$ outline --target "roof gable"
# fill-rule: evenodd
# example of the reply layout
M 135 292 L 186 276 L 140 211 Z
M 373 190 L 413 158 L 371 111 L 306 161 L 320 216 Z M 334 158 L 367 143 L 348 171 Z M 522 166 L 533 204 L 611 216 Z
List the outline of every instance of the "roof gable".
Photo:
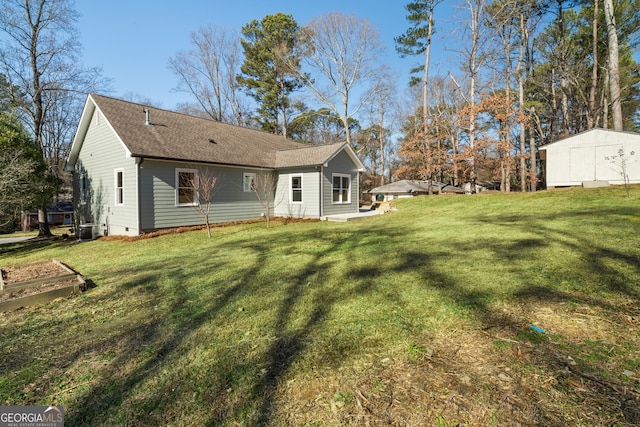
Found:
M 363 171 L 364 167 L 351 148 L 345 143 L 333 143 L 335 144 L 317 145 L 309 146 L 308 144 L 301 148 L 279 151 L 276 156 L 275 165 L 276 168 L 282 168 L 319 165 L 328 166 L 329 162 L 342 151 L 346 152 L 358 170 Z
M 540 150 L 547 150 L 551 146 L 553 146 L 567 143 L 575 140 L 584 138 L 588 136 L 597 135 L 602 138 L 605 138 L 609 136 L 621 136 L 623 135 L 632 138 L 638 138 L 640 141 L 640 134 L 632 132 L 621 131 L 617 131 L 609 129 L 593 128 L 586 131 L 571 135 L 545 145 L 539 147 Z
M 269 168 L 305 166 L 325 164 L 341 151 L 346 149 L 359 170 L 363 166 L 347 144 L 309 145 L 289 140 L 281 136 L 206 119 L 94 94 L 89 94 L 68 159 L 72 166 L 77 158 L 95 110 L 99 110 L 132 157 L 139 157 L 194 162 Z

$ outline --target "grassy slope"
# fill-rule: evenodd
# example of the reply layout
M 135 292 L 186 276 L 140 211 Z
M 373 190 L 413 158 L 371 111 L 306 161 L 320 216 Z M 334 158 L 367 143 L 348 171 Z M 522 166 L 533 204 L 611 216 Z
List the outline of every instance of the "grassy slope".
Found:
M 534 425 L 632 425 L 640 422 L 640 317 L 640 187 L 634 187 L 630 197 L 620 188 L 469 197 L 426 197 L 400 201 L 396 213 L 354 223 L 295 223 L 267 229 L 261 223 L 216 229 L 211 240 L 201 231 L 130 242 L 100 241 L 79 244 L 34 242 L 0 246 L 1 267 L 54 257 L 81 272 L 95 286 L 80 296 L 43 307 L 0 315 L 0 405 L 65 404 L 67 425 L 94 424 L 336 425 L 365 423 L 407 425 Z M 543 335 L 528 329 L 533 324 L 548 331 Z

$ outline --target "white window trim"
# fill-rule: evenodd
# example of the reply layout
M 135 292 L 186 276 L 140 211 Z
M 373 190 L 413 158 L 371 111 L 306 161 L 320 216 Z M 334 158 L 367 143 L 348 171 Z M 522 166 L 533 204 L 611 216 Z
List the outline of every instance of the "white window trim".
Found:
M 351 204 L 351 190 L 352 180 L 350 174 L 333 173 L 331 183 L 331 196 L 332 204 Z M 335 177 L 348 178 L 348 183 L 347 200 L 334 201 L 333 198 L 334 187 L 333 182 Z M 343 189 L 341 185 L 340 190 L 340 197 L 342 197 L 342 191 Z M 340 181 L 342 185 L 342 178 Z
M 79 186 L 78 191 L 79 189 L 79 204 L 84 206 L 87 202 L 87 182 L 88 178 L 87 177 L 86 172 L 81 172 L 80 175 L 78 184 Z
M 180 168 L 175 168 L 175 206 L 179 207 L 182 206 L 197 206 L 198 204 L 197 190 L 198 180 L 198 174 L 196 169 Z M 196 189 L 194 187 L 194 198 L 193 202 L 187 203 L 179 203 L 179 172 L 194 173 Z
M 303 176 L 301 175 L 295 174 L 297 175 L 290 175 L 289 180 L 289 194 L 290 198 L 289 199 L 291 204 L 302 204 L 304 199 L 303 193 L 304 195 L 303 187 L 304 189 L 303 180 Z M 293 194 L 293 178 L 297 178 L 299 177 L 300 179 L 300 188 L 299 190 L 301 194 L 301 200 L 299 201 L 294 201 Z
M 243 188 L 243 192 L 252 192 L 256 191 L 256 173 L 250 172 L 244 172 L 243 175 L 243 179 L 242 184 Z M 248 176 L 249 177 L 251 177 L 253 183 L 251 187 L 249 189 L 246 185 Z
M 124 169 L 122 168 L 116 168 L 118 169 L 114 169 L 114 195 L 115 199 L 114 202 L 115 206 L 123 206 L 124 204 Z M 122 187 L 118 187 L 118 173 L 122 173 Z M 122 201 L 119 201 L 119 189 L 121 189 L 122 193 Z

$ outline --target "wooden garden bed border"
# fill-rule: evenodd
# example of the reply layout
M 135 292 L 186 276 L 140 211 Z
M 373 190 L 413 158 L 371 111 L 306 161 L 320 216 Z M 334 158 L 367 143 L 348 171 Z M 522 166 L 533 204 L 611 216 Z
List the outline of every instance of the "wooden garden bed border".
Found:
M 86 283 L 80 274 L 75 272 L 67 266 L 56 260 L 50 260 L 69 272 L 68 274 L 30 280 L 28 281 L 15 283 L 10 285 L 5 285 L 0 274 L 0 294 L 1 294 L 38 285 L 42 283 L 49 282 L 54 283 L 59 281 L 68 280 L 75 277 L 77 281 L 76 283 L 63 287 L 35 294 L 0 302 L 0 312 L 5 312 L 15 310 L 19 308 L 48 303 L 57 298 L 64 297 L 77 293 L 86 288 Z

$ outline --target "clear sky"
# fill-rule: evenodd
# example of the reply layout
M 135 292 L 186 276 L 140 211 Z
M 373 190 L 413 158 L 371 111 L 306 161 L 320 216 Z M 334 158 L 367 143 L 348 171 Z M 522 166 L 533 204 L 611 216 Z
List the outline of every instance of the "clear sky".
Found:
M 406 88 L 411 68 L 422 63 L 422 58 L 401 58 L 395 51 L 394 38 L 405 32 L 408 27 L 404 5 L 410 0 L 224 0 L 76 0 L 76 8 L 81 15 L 78 22 L 83 50 L 83 65 L 102 67 L 104 76 L 113 80 L 112 96 L 121 97 L 130 94 L 150 100 L 166 109 L 173 109 L 178 103 L 190 100 L 187 94 L 174 92 L 178 82 L 174 74 L 167 67 L 169 58 L 181 50 L 190 50 L 189 35 L 200 27 L 213 24 L 239 33 L 242 26 L 254 19 L 261 19 L 266 15 L 280 12 L 291 14 L 300 25 L 305 25 L 312 17 L 334 11 L 369 19 L 378 29 L 387 50 L 382 60 L 397 72 L 400 93 Z M 463 13 L 458 0 L 445 0 L 435 7 L 435 33 L 432 43 L 430 75 L 446 75 L 448 70 L 459 76 L 460 57 L 457 53 L 460 36 L 456 31 Z M 633 57 L 640 62 L 640 51 Z
M 409 76 L 409 69 L 420 62 L 420 58 L 400 58 L 395 50 L 394 39 L 409 28 L 404 7 L 406 0 L 326 0 L 318 1 L 296 0 L 110 0 L 76 0 L 76 8 L 81 15 L 78 22 L 83 48 L 83 61 L 85 66 L 101 66 L 105 77 L 112 79 L 113 87 L 112 96 L 119 97 L 132 93 L 152 100 L 164 108 L 173 109 L 177 103 L 189 100 L 188 94 L 174 92 L 178 80 L 167 67 L 169 58 L 181 50 L 190 50 L 189 35 L 200 27 L 213 24 L 239 33 L 242 26 L 254 19 L 260 19 L 266 15 L 280 12 L 291 14 L 300 25 L 304 25 L 314 16 L 334 11 L 369 19 L 379 30 L 387 49 L 383 60 L 399 75 L 399 90 L 404 90 Z M 446 73 L 448 69 L 456 70 L 455 52 L 445 50 L 446 21 L 453 12 L 453 0 L 446 0 L 440 7 L 439 15 L 448 15 L 436 23 L 441 26 L 433 42 L 431 73 Z M 453 48 L 450 36 L 448 48 Z

